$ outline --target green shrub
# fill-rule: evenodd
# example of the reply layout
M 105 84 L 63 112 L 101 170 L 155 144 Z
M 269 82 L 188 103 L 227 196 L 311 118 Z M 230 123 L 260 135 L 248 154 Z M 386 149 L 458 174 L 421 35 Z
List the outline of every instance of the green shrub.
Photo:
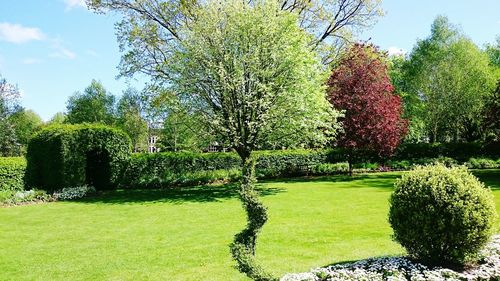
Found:
M 394 170 L 407 170 L 411 168 L 412 166 L 412 164 L 407 160 L 403 160 L 399 161 L 395 160 L 391 160 L 387 161 L 387 166 Z
M 402 245 L 412 257 L 419 259 L 427 263 L 441 265 L 456 265 L 473 260 L 480 249 L 489 239 L 496 214 L 495 206 L 492 193 L 480 182 L 462 166 L 449 168 L 441 164 L 418 167 L 412 171 L 404 174 L 395 184 L 395 190 L 390 199 L 389 221 L 394 231 L 394 239 Z
M 489 169 L 496 168 L 500 167 L 500 163 L 498 163 L 495 161 L 491 159 L 483 158 L 470 158 L 468 162 L 467 160 L 466 166 L 471 169 Z
M 407 160 L 429 158 L 450 157 L 459 161 L 466 161 L 472 157 L 480 157 L 495 158 L 500 157 L 500 143 L 490 143 L 486 144 L 482 143 L 435 143 L 431 144 L 427 143 L 419 143 L 417 144 L 404 144 L 399 146 L 392 158 L 392 160 Z
M 312 172 L 312 174 L 317 175 L 326 175 L 337 174 L 346 173 L 349 171 L 349 167 L 347 162 L 342 162 L 340 163 L 333 163 L 335 164 L 327 163 L 319 164 L 313 167 Z
M 120 130 L 102 125 L 82 124 L 80 125 L 62 125 L 49 127 L 36 134 L 29 142 L 27 156 L 26 181 L 28 187 L 38 187 L 50 191 L 58 190 L 67 187 L 91 185 L 99 189 L 114 189 L 121 178 L 124 166 L 127 164 L 131 149 L 130 140 L 128 136 Z
M 158 188 L 169 187 L 173 185 L 183 185 L 207 183 L 217 181 L 231 181 L 239 178 L 241 173 L 237 172 L 240 168 L 241 161 L 237 153 L 215 153 L 168 152 L 152 154 L 133 154 L 120 183 L 121 188 Z M 258 151 L 255 155 L 257 159 L 256 173 L 259 178 L 267 178 L 285 176 L 298 176 L 311 174 L 314 167 L 323 163 L 327 163 L 330 151 L 288 150 L 284 151 Z
M 18 191 L 24 189 L 24 178 L 26 167 L 26 160 L 22 157 L 0 157 L 0 191 Z
M 14 205 L 33 202 L 49 202 L 55 200 L 52 196 L 46 193 L 45 191 L 41 190 L 31 189 L 33 190 L 10 191 L 12 190 L 0 191 L 0 204 L 10 205 Z

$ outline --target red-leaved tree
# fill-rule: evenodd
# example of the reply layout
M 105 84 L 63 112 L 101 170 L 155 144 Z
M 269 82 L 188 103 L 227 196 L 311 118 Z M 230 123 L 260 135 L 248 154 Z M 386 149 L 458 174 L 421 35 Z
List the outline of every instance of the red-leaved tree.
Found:
M 407 133 L 408 121 L 402 118 L 402 103 L 401 98 L 393 93 L 394 89 L 389 78 L 385 61 L 385 54 L 380 52 L 377 47 L 370 44 L 355 44 L 341 59 L 338 65 L 334 70 L 328 82 L 328 97 L 333 106 L 339 110 L 343 110 L 345 115 L 342 119 L 343 125 L 343 132 L 339 137 L 337 145 L 347 150 L 349 157 L 349 169 L 352 173 L 352 163 L 356 155 L 366 152 L 377 153 L 381 156 L 390 156 Z

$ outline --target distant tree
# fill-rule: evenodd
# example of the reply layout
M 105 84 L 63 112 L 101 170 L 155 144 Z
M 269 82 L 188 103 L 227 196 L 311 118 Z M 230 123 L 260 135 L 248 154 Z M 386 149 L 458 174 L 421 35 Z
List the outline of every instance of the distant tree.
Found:
M 17 111 L 21 110 L 19 103 L 20 94 L 17 86 L 9 83 L 5 79 L 0 76 L 0 156 L 16 156 L 21 154 L 20 146 L 14 127 L 9 117 Z
M 164 150 L 169 151 L 180 151 L 184 150 L 191 151 L 200 151 L 208 147 L 211 143 L 215 141 L 215 138 L 208 128 L 203 116 L 198 113 L 190 112 L 186 109 L 182 108 L 176 108 L 178 109 L 171 110 L 164 122 L 160 137 L 160 142 Z
M 405 92 L 411 97 L 410 101 L 418 105 L 419 111 L 414 112 L 410 119 L 413 125 L 413 120 L 423 120 L 431 141 L 456 141 L 463 140 L 472 141 L 481 137 L 480 131 L 485 101 L 494 87 L 495 79 L 487 56 L 469 39 L 464 36 L 457 27 L 449 23 L 446 17 L 438 16 L 431 27 L 431 35 L 427 39 L 419 41 L 411 53 L 407 62 L 404 67 Z
M 344 111 L 345 116 L 341 119 L 343 126 L 343 130 L 338 141 L 338 145 L 348 150 L 350 171 L 352 174 L 352 162 L 359 151 L 372 151 L 385 156 L 391 155 L 407 132 L 407 121 L 401 117 L 403 112 L 401 98 L 393 93 L 393 88 L 388 73 L 385 55 L 372 45 L 356 44 L 341 58 L 339 65 L 334 69 L 328 82 L 328 96 L 330 101 L 336 109 Z
M 115 97 L 106 91 L 102 83 L 95 80 L 92 80 L 91 84 L 83 92 L 77 92 L 68 99 L 67 106 L 67 111 L 66 122 L 71 124 L 86 123 L 101 123 L 109 125 L 114 125 L 114 113 Z
M 65 123 L 66 119 L 66 115 L 62 112 L 59 112 L 55 114 L 54 115 L 47 123 L 46 121 L 46 125 L 57 125 Z
M 418 95 L 415 95 L 407 91 L 407 86 L 408 82 L 405 76 L 405 67 L 408 62 L 404 55 L 394 55 L 389 57 L 388 66 L 388 72 L 391 79 L 391 82 L 394 87 L 394 93 L 400 96 L 403 101 L 403 118 L 409 120 L 408 132 L 404 140 L 406 142 L 413 143 L 426 142 L 428 136 L 426 131 L 425 122 L 422 117 L 423 115 L 423 104 Z
M 497 83 L 496 89 L 488 100 L 486 104 L 484 115 L 485 121 L 484 119 L 484 124 L 486 135 L 491 137 L 494 141 L 500 142 L 500 79 Z
M 487 44 L 486 47 L 486 52 L 488 55 L 490 59 L 490 63 L 497 68 L 500 68 L 500 36 L 499 34 L 496 38 L 496 42 L 493 44 Z
M 146 120 L 142 116 L 142 102 L 140 94 L 135 89 L 129 88 L 124 92 L 117 105 L 117 120 L 116 125 L 128 134 L 130 138 L 135 152 L 143 151 L 147 148 L 148 128 Z
M 22 153 L 25 153 L 27 146 L 28 142 L 33 134 L 40 130 L 43 124 L 41 117 L 32 110 L 27 110 L 23 109 L 16 112 L 9 117 L 9 120 L 14 128 L 18 141 L 21 146 Z

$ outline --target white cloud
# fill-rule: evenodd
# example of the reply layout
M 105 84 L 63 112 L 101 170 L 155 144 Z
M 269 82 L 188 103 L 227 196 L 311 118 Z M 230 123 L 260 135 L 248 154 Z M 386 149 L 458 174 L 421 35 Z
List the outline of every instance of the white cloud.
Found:
M 76 58 L 76 54 L 68 49 L 60 46 L 55 48 L 56 49 L 54 53 L 49 54 L 49 57 L 56 58 L 68 59 L 72 59 Z
M 0 40 L 18 44 L 27 42 L 35 40 L 41 40 L 45 39 L 45 35 L 40 29 L 31 27 L 26 27 L 19 24 L 14 24 L 5 22 L 0 24 Z
M 400 55 L 404 55 L 408 52 L 407 51 L 401 48 L 400 48 L 393 46 L 391 47 L 389 47 L 387 51 L 388 51 L 388 55 L 391 56 Z
M 51 39 L 52 45 L 51 47 L 54 51 L 48 55 L 52 58 L 69 59 L 74 59 L 76 58 L 76 54 L 72 51 L 65 47 L 62 40 L 60 38 Z
M 43 61 L 39 59 L 35 58 L 24 58 L 22 61 L 23 64 L 29 65 L 42 63 Z
M 64 0 L 66 7 L 66 11 L 72 10 L 72 9 L 80 7 L 85 8 L 87 8 L 85 1 L 86 0 Z

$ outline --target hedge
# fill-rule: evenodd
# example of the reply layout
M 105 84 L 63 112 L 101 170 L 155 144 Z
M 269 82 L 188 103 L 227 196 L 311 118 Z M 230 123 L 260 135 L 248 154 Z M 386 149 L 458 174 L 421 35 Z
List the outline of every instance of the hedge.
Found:
M 200 184 L 223 179 L 233 180 L 239 177 L 235 171 L 239 168 L 240 160 L 236 153 L 214 153 L 167 152 L 154 154 L 136 154 L 132 155 L 128 166 L 120 183 L 120 188 L 159 188 L 174 185 L 183 185 Z M 365 154 L 361 157 L 356 157 L 360 161 L 354 164 L 355 168 L 363 170 L 384 170 L 383 168 L 399 169 L 406 170 L 417 164 L 433 163 L 448 158 L 464 162 L 473 157 L 500 158 L 500 144 L 462 143 L 464 144 L 411 144 L 401 145 L 391 159 L 383 159 L 373 154 Z M 308 150 L 259 151 L 254 153 L 257 158 L 256 173 L 259 178 L 288 177 L 310 175 L 319 175 L 337 173 L 345 173 L 347 169 L 345 162 L 347 158 L 346 153 L 343 149 L 335 148 L 336 149 Z M 382 166 L 376 163 L 384 163 Z
M 19 191 L 24 189 L 24 178 L 26 166 L 26 160 L 22 157 L 0 157 L 0 191 Z
M 29 188 L 39 188 L 49 191 L 53 191 L 68 187 L 73 187 L 85 185 L 91 185 L 99 189 L 112 189 L 116 187 L 129 160 L 131 149 L 131 143 L 129 138 L 123 131 L 102 125 L 88 124 L 78 125 L 61 125 L 49 127 L 36 134 L 29 142 L 27 154 L 26 183 Z
M 222 170 L 231 171 L 223 177 L 231 179 L 237 178 L 234 170 L 239 169 L 241 161 L 236 153 L 216 153 L 166 152 L 165 153 L 147 154 L 136 154 L 132 155 L 128 166 L 120 183 L 120 187 L 125 188 L 160 188 L 174 184 L 186 184 L 196 182 L 196 178 L 203 178 L 197 183 L 206 183 L 211 177 L 221 173 Z M 313 173 L 316 166 L 328 162 L 334 153 L 332 150 L 290 150 L 288 151 L 257 151 L 254 156 L 257 157 L 256 169 L 258 178 L 262 178 L 305 175 Z M 197 175 L 191 180 L 186 179 L 186 175 Z

